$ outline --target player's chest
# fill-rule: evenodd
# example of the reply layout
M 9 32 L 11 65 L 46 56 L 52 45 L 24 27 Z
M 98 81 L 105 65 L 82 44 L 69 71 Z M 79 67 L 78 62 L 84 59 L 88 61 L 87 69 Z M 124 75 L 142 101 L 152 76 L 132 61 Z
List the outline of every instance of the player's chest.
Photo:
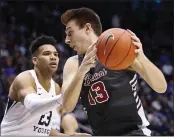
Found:
M 93 68 L 85 75 L 83 83 L 83 87 L 82 89 L 84 93 L 83 98 L 87 98 L 84 100 L 88 101 L 86 103 L 89 105 L 94 106 L 98 106 L 96 105 L 101 104 L 107 102 L 109 98 L 109 95 L 105 84 L 107 83 L 107 78 L 108 70 L 100 65 L 98 65 L 94 68 Z
M 121 81 L 125 81 L 125 75 L 126 75 L 124 71 L 115 71 L 109 70 L 101 65 L 99 64 L 97 64 L 97 66 L 89 71 L 85 76 L 83 83 L 82 94 L 83 97 L 82 98 L 86 101 L 84 101 L 86 105 L 94 107 L 97 106 L 102 106 L 106 104 L 110 98 L 110 97 L 112 93 L 110 92 L 117 92 L 117 91 L 121 84 L 119 84 L 123 82 Z
M 32 125 L 32 131 L 39 135 L 49 135 L 51 130 L 52 122 L 53 124 L 53 119 L 55 115 L 55 111 L 54 110 L 50 111 L 46 112 L 48 113 L 42 114 L 36 118 L 36 117 L 33 119 L 34 121 Z
M 54 97 L 56 95 L 55 90 L 50 90 L 49 92 L 44 89 L 45 88 L 39 87 L 37 89 L 37 93 L 41 98 L 45 98 Z
M 123 71 L 116 71 L 110 70 L 106 68 L 101 64 L 97 62 L 96 66 L 95 68 L 91 68 L 90 71 L 87 72 L 84 78 L 83 85 L 83 87 L 87 89 L 88 88 L 92 87 L 93 88 L 98 86 L 96 85 L 102 85 L 103 83 L 103 87 L 112 87 L 112 83 L 113 84 L 120 81 L 121 79 L 122 81 L 125 77 L 125 72 Z

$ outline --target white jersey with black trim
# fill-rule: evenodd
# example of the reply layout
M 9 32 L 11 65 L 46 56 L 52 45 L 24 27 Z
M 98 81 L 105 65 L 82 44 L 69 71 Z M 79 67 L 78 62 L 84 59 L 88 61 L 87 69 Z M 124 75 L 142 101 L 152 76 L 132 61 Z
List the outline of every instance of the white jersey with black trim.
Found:
M 52 123 L 52 128 L 59 132 L 60 132 L 61 120 L 61 116 L 59 112 L 55 113 L 55 115 L 53 116 Z
M 1 123 L 1 136 L 7 135 L 11 135 L 34 136 L 48 136 L 50 133 L 51 129 L 53 125 L 51 124 L 55 123 L 55 120 L 52 119 L 56 116 L 57 118 L 56 110 L 48 111 L 48 112 L 44 114 L 40 114 L 39 116 L 31 115 L 31 114 L 25 107 L 21 102 L 17 102 L 12 100 L 9 98 L 3 119 Z M 49 92 L 48 92 L 43 88 L 39 82 L 35 72 L 34 70 L 29 70 L 29 71 L 33 77 L 34 77 L 37 90 L 37 94 L 40 95 L 41 98 L 47 98 L 52 97 L 56 95 L 55 88 L 55 83 L 51 78 L 51 86 Z

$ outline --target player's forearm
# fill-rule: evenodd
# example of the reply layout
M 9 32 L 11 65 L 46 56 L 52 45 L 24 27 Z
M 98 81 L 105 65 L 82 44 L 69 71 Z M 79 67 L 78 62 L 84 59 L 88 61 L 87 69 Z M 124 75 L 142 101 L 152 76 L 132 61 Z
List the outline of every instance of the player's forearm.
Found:
M 166 91 L 167 85 L 165 78 L 163 74 L 149 59 L 143 54 L 138 58 L 138 63 L 136 63 L 133 65 L 131 66 L 136 70 L 138 71 L 136 72 L 140 72 L 139 73 L 151 87 L 154 90 L 159 93 L 164 93 Z
M 73 111 L 73 110 L 75 107 L 79 98 L 80 94 L 83 81 L 83 79 L 85 75 L 84 73 L 80 73 L 80 71 L 77 71 L 76 75 L 74 77 L 71 82 L 67 87 L 64 92 L 63 101 L 63 106 L 66 112 L 70 112 Z
M 40 115 L 48 112 L 49 111 L 53 110 L 51 109 L 56 109 L 59 105 L 60 107 L 61 101 L 61 95 L 55 96 L 53 97 L 43 98 L 38 95 L 34 93 L 30 94 L 28 94 L 24 99 L 24 106 L 29 110 L 32 115 Z

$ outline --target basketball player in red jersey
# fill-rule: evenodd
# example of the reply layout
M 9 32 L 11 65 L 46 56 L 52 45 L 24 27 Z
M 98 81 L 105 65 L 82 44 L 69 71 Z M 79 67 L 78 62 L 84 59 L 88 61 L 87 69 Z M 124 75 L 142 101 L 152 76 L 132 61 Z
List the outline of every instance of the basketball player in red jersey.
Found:
M 151 136 L 151 131 L 147 127 L 149 123 L 145 115 L 142 104 L 137 92 L 137 73 L 147 82 L 152 89 L 158 93 L 163 93 L 166 91 L 167 85 L 164 77 L 162 73 L 145 55 L 143 51 L 142 44 L 137 36 L 131 31 L 127 30 L 131 35 L 133 43 L 137 48 L 135 52 L 137 56 L 133 63 L 125 70 L 114 71 L 106 68 L 92 57 L 91 58 L 92 62 L 87 64 L 86 60 L 87 58 L 86 54 L 89 53 L 89 49 L 93 48 L 93 52 L 96 50 L 94 42 L 95 43 L 102 32 L 102 27 L 99 16 L 92 10 L 87 8 L 81 8 L 77 9 L 71 9 L 65 12 L 61 17 L 61 21 L 66 27 L 66 38 L 65 42 L 70 45 L 70 47 L 78 53 L 78 55 L 69 58 L 65 64 L 63 74 L 63 83 L 62 90 L 64 93 L 64 97 L 69 96 L 68 100 L 63 100 L 66 106 L 66 102 L 71 101 L 71 105 L 67 104 L 68 111 L 72 111 L 74 108 L 80 95 L 81 101 L 88 115 L 90 125 L 91 125 L 94 135 L 104 135 L 108 136 L 125 135 L 140 135 Z M 90 63 L 95 63 L 95 67 L 93 68 Z

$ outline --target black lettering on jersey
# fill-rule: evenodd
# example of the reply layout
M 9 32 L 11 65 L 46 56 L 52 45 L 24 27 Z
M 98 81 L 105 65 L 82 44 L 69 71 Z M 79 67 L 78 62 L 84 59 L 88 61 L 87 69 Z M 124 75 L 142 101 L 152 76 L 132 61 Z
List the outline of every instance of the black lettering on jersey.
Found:
M 46 133 L 46 129 L 43 129 L 42 127 L 41 132 L 42 133 Z
M 39 134 L 41 132 L 41 128 L 39 128 L 38 131 Z
M 51 120 L 52 115 L 52 111 L 51 111 L 47 113 L 43 115 L 42 115 L 38 123 L 39 125 L 43 125 L 48 126 Z
M 32 131 L 37 131 L 35 130 L 39 127 L 34 126 L 34 130 Z
M 47 134 L 50 134 L 50 130 L 47 130 Z
M 34 127 L 33 131 L 35 131 L 39 133 L 48 134 L 49 135 L 50 134 L 50 130 L 49 129 L 41 128 L 40 128 L 36 126 L 32 126 Z

